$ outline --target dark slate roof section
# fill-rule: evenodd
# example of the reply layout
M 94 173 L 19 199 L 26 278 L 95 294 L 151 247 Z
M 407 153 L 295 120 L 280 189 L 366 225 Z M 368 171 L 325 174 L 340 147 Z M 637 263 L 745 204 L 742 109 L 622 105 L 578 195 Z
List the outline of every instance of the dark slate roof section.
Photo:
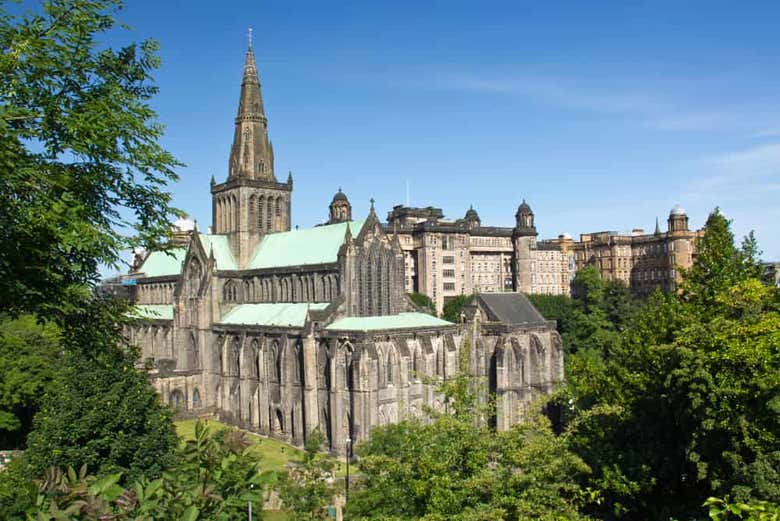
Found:
M 546 324 L 546 320 L 523 293 L 480 293 L 478 297 L 482 306 L 488 313 L 490 321 L 496 321 L 506 324 L 517 325 Z

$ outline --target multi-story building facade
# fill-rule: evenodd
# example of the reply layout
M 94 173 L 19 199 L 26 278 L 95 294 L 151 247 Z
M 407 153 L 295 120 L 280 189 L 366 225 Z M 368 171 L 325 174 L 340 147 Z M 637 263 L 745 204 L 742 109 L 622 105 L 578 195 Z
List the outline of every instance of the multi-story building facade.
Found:
M 516 214 L 516 224 L 515 228 L 482 226 L 477 212 L 471 207 L 461 220 L 444 220 L 441 209 L 431 207 L 423 208 L 396 206 L 389 212 L 385 230 L 396 237 L 404 253 L 406 291 L 424 293 L 432 299 L 440 312 L 448 300 L 463 294 L 519 291 L 533 294 L 537 289 L 532 276 L 536 255 L 534 216 L 529 206 L 523 201 Z
M 620 280 L 640 296 L 645 296 L 658 287 L 665 291 L 674 291 L 680 281 L 680 270 L 690 268 L 695 258 L 695 240 L 704 232 L 690 230 L 687 213 L 677 204 L 670 212 L 667 222 L 667 232 L 662 232 L 657 221 L 654 233 L 648 235 L 641 229 L 635 229 L 628 233 L 610 232 L 601 232 L 582 234 L 579 241 L 573 245 L 576 270 L 588 265 L 593 265 L 598 268 L 604 280 Z
M 672 292 L 679 281 L 680 269 L 690 267 L 695 256 L 695 240 L 702 232 L 689 230 L 687 213 L 676 205 L 669 214 L 667 232 L 662 232 L 657 222 L 654 234 L 645 234 L 642 228 L 623 233 L 609 231 L 581 234 L 579 242 L 564 234 L 555 239 L 538 240 L 532 210 L 524 200 L 516 212 L 515 228 L 483 226 L 476 211 L 471 207 L 462 219 L 446 220 L 441 209 L 432 207 L 420 208 L 396 206 L 388 214 L 385 230 L 397 237 L 404 254 L 404 282 L 406 291 L 424 293 L 432 299 L 440 312 L 447 301 L 459 295 L 485 292 L 518 291 L 535 294 L 569 295 L 575 272 L 588 264 L 596 266 L 605 280 L 621 280 L 638 295 L 647 295 L 656 287 Z

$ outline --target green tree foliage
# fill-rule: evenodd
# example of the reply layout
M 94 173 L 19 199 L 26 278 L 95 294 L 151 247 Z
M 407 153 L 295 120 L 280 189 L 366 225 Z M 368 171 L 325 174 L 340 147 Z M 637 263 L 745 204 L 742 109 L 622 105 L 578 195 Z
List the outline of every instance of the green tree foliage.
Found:
M 566 440 L 553 434 L 546 419 L 537 417 L 506 432 L 494 432 L 480 419 L 481 409 L 474 404 L 470 381 L 460 377 L 447 391 L 454 400 L 451 405 L 452 414 L 435 415 L 431 422 L 410 419 L 373 430 L 371 440 L 358 447 L 360 479 L 346 508 L 350 519 L 447 520 L 585 519 L 579 513 L 579 505 L 587 499 L 587 492 L 579 487 L 577 480 L 588 473 L 588 467 L 566 448 Z
M 40 325 L 33 316 L 27 315 L 14 320 L 6 316 L 0 316 L 0 449 L 19 449 L 25 446 L 27 436 L 32 429 L 33 417 L 40 407 L 46 390 L 57 376 L 57 372 L 61 366 L 58 329 L 50 324 Z
M 302 461 L 294 466 L 290 471 L 281 475 L 278 486 L 281 499 L 285 509 L 297 520 L 315 520 L 328 518 L 327 507 L 331 502 L 335 493 L 335 489 L 332 483 L 334 462 L 331 458 L 319 451 L 325 442 L 325 437 L 318 429 L 311 433 L 306 442 Z
M 756 521 L 780 521 L 780 505 L 764 501 L 753 502 L 749 503 L 736 502 L 732 502 L 719 498 L 710 497 L 704 504 L 708 509 L 709 518 L 715 521 L 728 521 L 733 520 Z
M 548 320 L 552 320 L 556 321 L 558 331 L 563 334 L 571 329 L 571 321 L 574 308 L 574 301 L 567 295 L 528 294 L 527 297 L 538 311 Z
M 262 485 L 257 457 L 247 450 L 248 444 L 243 433 L 232 430 L 211 431 L 199 421 L 195 427 L 195 437 L 177 449 L 176 456 L 160 477 L 152 480 L 144 476 L 127 488 L 121 487 L 122 473 L 118 472 L 96 476 L 88 473 L 86 464 L 76 473 L 71 466 L 65 472 L 51 466 L 35 481 L 20 479 L 17 471 L 10 483 L 6 472 L 0 473 L 0 509 L 12 519 L 63 520 L 106 520 L 124 521 L 181 520 L 192 521 L 244 519 L 249 501 L 257 506 L 257 519 L 261 519 Z M 10 485 L 16 486 L 15 503 L 8 502 L 9 494 L 3 495 Z
M 148 102 L 157 91 L 150 74 L 159 64 L 156 43 L 149 40 L 117 49 L 109 48 L 98 38 L 117 26 L 112 14 L 122 6 L 119 0 L 47 0 L 35 12 L 17 16 L 0 5 L 0 135 L 0 312 L 20 313 L 33 312 L 45 317 L 66 315 L 85 295 L 84 286 L 96 284 L 99 265 L 118 266 L 120 252 L 137 243 L 152 245 L 168 231 L 171 214 L 170 195 L 164 191 L 166 183 L 176 179 L 174 158 L 156 142 L 164 132 Z
M 460 295 L 451 299 L 444 304 L 442 316 L 443 319 L 457 324 L 461 323 L 461 315 L 465 306 L 472 302 L 475 296 L 473 294 L 469 295 Z
M 407 293 L 408 298 L 412 301 L 413 304 L 419 308 L 424 312 L 436 316 L 436 307 L 434 302 L 427 295 L 420 293 L 414 292 L 412 293 Z
M 710 215 L 704 236 L 697 244 L 699 258 L 685 277 L 680 295 L 653 294 L 602 359 L 572 356 L 569 365 L 570 430 L 574 447 L 594 471 L 591 483 L 606 496 L 600 516 L 620 515 L 628 519 L 692 518 L 701 515 L 701 506 L 709 496 L 728 496 L 739 502 L 780 500 L 780 350 L 780 298 L 776 289 L 764 285 L 757 277 L 754 242 L 750 240 L 741 248 L 736 247 L 726 219 L 717 210 Z
M 63 362 L 60 377 L 46 395 L 43 405 L 34 422 L 34 431 L 29 435 L 27 457 L 37 474 L 50 466 L 79 468 L 85 464 L 98 473 L 122 471 L 127 479 L 134 480 L 144 474 L 154 478 L 169 461 L 177 440 L 171 421 L 171 411 L 160 403 L 158 395 L 148 382 L 148 376 L 135 368 L 138 352 L 126 344 L 120 343 L 122 322 L 116 322 L 126 309 L 122 304 L 108 299 L 95 298 L 89 307 L 84 308 L 62 332 Z

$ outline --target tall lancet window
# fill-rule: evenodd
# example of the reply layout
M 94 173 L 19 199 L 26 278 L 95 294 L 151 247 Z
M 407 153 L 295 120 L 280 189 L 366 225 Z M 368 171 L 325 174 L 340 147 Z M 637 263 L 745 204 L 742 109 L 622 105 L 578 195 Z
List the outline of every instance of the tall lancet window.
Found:
M 264 211 L 265 200 L 262 195 L 258 198 L 257 219 L 257 230 L 262 232 L 263 228 Z
M 266 215 L 266 232 L 270 232 L 273 231 L 272 222 L 273 216 L 274 202 L 273 198 L 269 197 L 267 202 L 268 202 L 267 206 Z

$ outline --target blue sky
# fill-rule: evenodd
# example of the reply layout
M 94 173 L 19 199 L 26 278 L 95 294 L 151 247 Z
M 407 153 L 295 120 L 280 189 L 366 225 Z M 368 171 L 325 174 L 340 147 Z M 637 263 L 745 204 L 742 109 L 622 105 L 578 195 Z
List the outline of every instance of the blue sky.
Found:
M 780 2 L 407 2 L 181 1 L 132 1 L 119 15 L 133 30 L 117 34 L 115 43 L 149 36 L 160 41 L 163 65 L 155 74 L 161 92 L 153 103 L 167 129 L 164 143 L 183 163 L 180 182 L 172 188 L 177 206 L 189 212 L 203 230 L 211 221 L 209 179 L 225 180 L 248 27 L 254 27 L 256 53 L 279 179 L 294 172 L 293 223 L 306 228 L 325 219 L 331 195 L 341 186 L 351 199 L 355 217 L 366 214 L 372 196 L 381 215 L 405 200 L 408 180 L 411 204 L 441 206 L 448 217 L 461 217 L 472 203 L 486 225 L 512 225 L 517 206 L 524 197 L 533 208 L 540 237 L 642 227 L 649 231 L 678 202 L 688 210 L 692 226 L 701 227 L 712 207 L 721 206 L 739 236 L 754 228 L 766 259 L 780 260 L 780 58 Z

